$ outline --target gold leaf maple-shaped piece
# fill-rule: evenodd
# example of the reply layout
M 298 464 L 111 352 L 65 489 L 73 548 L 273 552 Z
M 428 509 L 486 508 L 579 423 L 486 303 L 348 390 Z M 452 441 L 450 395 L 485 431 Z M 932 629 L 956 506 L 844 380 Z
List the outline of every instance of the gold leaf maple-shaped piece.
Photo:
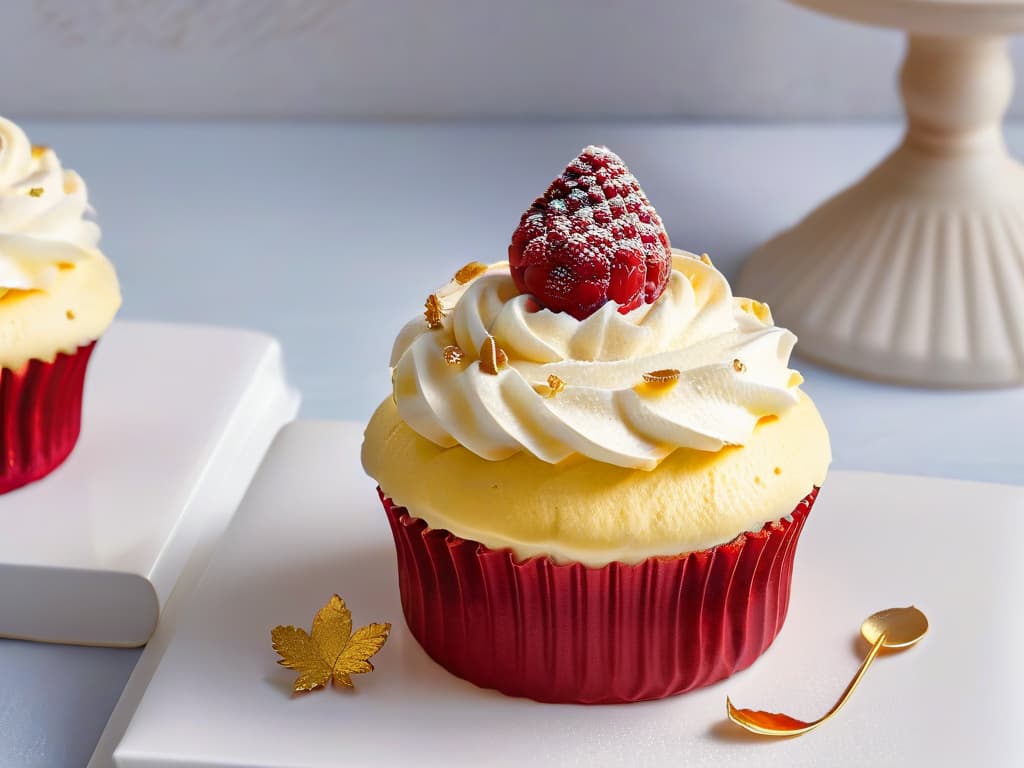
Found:
M 351 614 L 340 595 L 333 595 L 314 617 L 310 633 L 290 625 L 275 627 L 271 632 L 273 648 L 282 657 L 277 663 L 300 673 L 293 686 L 295 692 L 308 691 L 325 686 L 331 680 L 335 686 L 353 688 L 351 675 L 373 671 L 369 658 L 378 652 L 387 640 L 391 627 L 390 623 L 372 623 L 353 632 Z

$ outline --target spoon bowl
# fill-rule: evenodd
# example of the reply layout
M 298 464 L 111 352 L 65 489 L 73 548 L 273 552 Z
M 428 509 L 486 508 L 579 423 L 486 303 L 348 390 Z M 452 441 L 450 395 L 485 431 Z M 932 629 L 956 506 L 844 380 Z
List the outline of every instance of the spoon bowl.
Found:
M 866 619 L 861 626 L 861 635 L 872 646 L 883 636 L 882 647 L 886 649 L 903 649 L 916 643 L 928 632 L 928 622 L 926 616 L 916 607 L 911 606 L 902 608 L 892 608 L 877 612 Z

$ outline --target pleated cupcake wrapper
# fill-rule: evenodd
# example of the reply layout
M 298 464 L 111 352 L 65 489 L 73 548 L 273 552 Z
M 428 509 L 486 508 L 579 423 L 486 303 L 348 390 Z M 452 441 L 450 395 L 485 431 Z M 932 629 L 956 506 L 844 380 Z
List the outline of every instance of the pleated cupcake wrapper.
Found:
M 5 493 L 45 476 L 63 462 L 73 449 L 79 435 L 84 381 L 88 361 L 95 346 L 93 342 L 70 354 L 59 354 L 51 364 L 34 359 L 18 370 L 0 367 L 0 493 Z
M 428 525 L 394 504 L 379 490 L 396 542 L 400 593 L 407 625 L 425 651 L 449 671 L 477 685 L 542 701 L 565 703 L 619 703 L 661 698 L 711 684 L 749 666 L 768 648 L 780 630 L 787 612 L 794 556 L 799 535 L 817 495 L 815 488 L 788 517 L 708 550 L 672 557 L 653 557 L 632 566 L 616 562 L 600 568 L 556 563 L 543 556 L 517 562 L 510 550 L 494 550 Z

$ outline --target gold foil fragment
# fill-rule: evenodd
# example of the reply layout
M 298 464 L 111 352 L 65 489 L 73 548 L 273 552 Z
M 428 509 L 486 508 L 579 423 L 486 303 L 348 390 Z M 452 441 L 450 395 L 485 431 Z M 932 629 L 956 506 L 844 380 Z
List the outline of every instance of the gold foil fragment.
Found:
M 564 381 L 557 376 L 552 374 L 547 377 L 547 383 L 549 390 L 548 397 L 553 397 L 564 390 L 566 385 Z
M 642 374 L 643 381 L 634 388 L 639 394 L 648 396 L 664 394 L 676 386 L 680 378 L 680 371 L 677 369 L 660 369 Z
M 465 360 L 465 352 L 458 345 L 449 345 L 444 348 L 442 353 L 445 362 L 449 365 L 454 366 L 459 364 Z
M 427 299 L 425 303 L 425 310 L 424 315 L 429 328 L 436 329 L 441 327 L 444 313 L 439 297 L 435 294 L 431 294 Z
M 454 277 L 455 282 L 460 285 L 464 285 L 482 274 L 488 269 L 487 265 L 476 261 L 472 261 L 467 264 L 457 271 Z
M 37 198 L 41 196 L 44 192 L 44 187 L 33 187 L 28 190 L 28 195 Z
M 33 145 L 31 148 L 31 154 L 34 159 L 40 158 L 49 148 L 48 146 L 44 145 Z
M 673 383 L 679 380 L 681 374 L 678 369 L 660 369 L 655 371 L 649 372 L 643 374 L 643 380 L 648 383 L 657 384 L 662 384 Z
M 735 358 L 732 363 L 733 370 L 738 373 L 742 373 L 747 370 L 746 366 L 739 358 Z
M 500 369 L 507 367 L 508 362 L 506 353 L 499 348 L 493 336 L 488 335 L 485 340 L 481 348 L 479 366 L 484 372 L 491 375 L 497 375 Z
M 336 594 L 319 610 L 312 623 L 311 632 L 289 625 L 276 626 L 271 632 L 272 647 L 282 657 L 277 663 L 300 673 L 293 686 L 293 692 L 308 691 L 325 686 L 331 680 L 336 687 L 354 687 L 350 675 L 374 671 L 368 659 L 378 652 L 387 640 L 391 627 L 390 623 L 372 623 L 353 632 L 351 614 L 343 599 Z
M 804 379 L 800 373 L 796 371 L 792 371 L 788 380 L 787 385 L 788 388 L 793 388 L 798 386 L 804 382 Z
M 75 312 L 71 309 L 67 309 L 65 315 L 66 313 L 66 318 L 69 320 L 73 320 L 77 317 L 76 316 Z

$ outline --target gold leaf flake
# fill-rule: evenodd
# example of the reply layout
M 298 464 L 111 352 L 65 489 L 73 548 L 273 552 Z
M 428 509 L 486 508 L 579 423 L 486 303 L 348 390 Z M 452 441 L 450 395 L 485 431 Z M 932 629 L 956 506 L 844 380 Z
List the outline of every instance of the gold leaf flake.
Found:
M 735 358 L 732 363 L 733 370 L 738 373 L 742 373 L 747 370 L 746 366 L 739 358 Z
M 499 348 L 493 336 L 488 335 L 485 340 L 481 348 L 480 355 L 480 368 L 486 373 L 493 375 L 497 375 L 500 369 L 506 367 L 508 363 L 507 356 L 504 351 Z
M 442 320 L 445 314 L 441 304 L 440 298 L 435 294 L 431 294 L 427 299 L 425 303 L 425 310 L 424 315 L 429 328 L 434 329 L 440 328 L 442 324 Z
M 476 261 L 472 261 L 457 271 L 454 277 L 455 282 L 462 285 L 467 283 L 484 273 L 488 269 L 487 265 L 481 263 Z
M 77 317 L 76 316 L 75 312 L 71 309 L 67 309 L 65 315 L 66 313 L 66 318 L 69 320 L 73 320 Z
M 375 669 L 368 659 L 380 650 L 388 638 L 391 627 L 390 623 L 373 623 L 352 632 L 351 614 L 343 599 L 334 594 L 314 618 L 310 633 L 290 625 L 275 627 L 271 632 L 273 648 L 281 657 L 279 664 L 300 673 L 293 686 L 295 692 L 307 691 L 325 686 L 329 680 L 339 687 L 354 687 L 350 675 L 369 672 Z
M 663 394 L 675 387 L 679 380 L 681 375 L 679 369 L 661 369 L 642 374 L 643 382 L 633 389 L 643 395 L 658 395 Z
M 28 190 L 28 195 L 37 198 L 43 195 L 44 189 L 43 187 L 33 187 Z
M 678 369 L 662 369 L 645 373 L 643 375 L 644 381 L 648 383 L 661 384 L 669 383 L 678 381 L 681 374 Z
M 465 353 L 458 345 L 449 345 L 443 348 L 443 357 L 446 363 L 452 366 L 460 364 L 465 358 Z
M 547 383 L 550 390 L 549 397 L 553 397 L 564 390 L 566 385 L 564 381 L 554 374 L 548 376 Z
M 34 159 L 40 158 L 45 152 L 49 150 L 49 147 L 45 145 L 33 145 L 31 148 L 31 154 Z

